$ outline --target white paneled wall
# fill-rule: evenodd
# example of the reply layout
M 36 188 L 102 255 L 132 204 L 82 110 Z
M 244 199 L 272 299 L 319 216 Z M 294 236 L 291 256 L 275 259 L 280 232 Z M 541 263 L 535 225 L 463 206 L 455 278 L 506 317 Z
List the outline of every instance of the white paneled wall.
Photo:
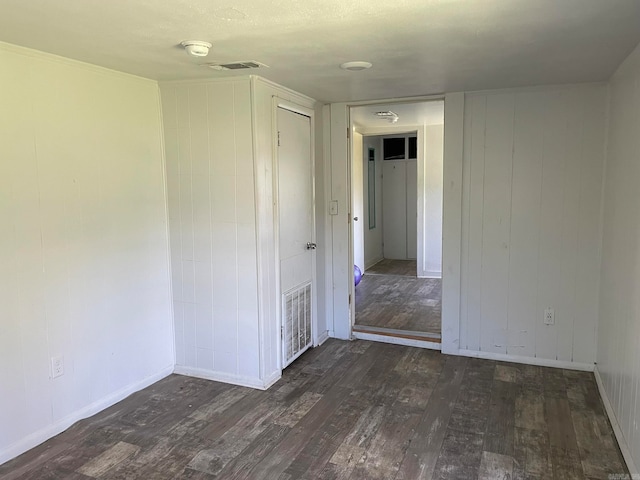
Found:
M 588 364 L 594 364 L 598 302 L 598 279 L 600 247 L 600 209 L 603 171 L 606 87 L 597 85 L 466 94 L 465 103 L 463 190 L 462 271 L 460 349 Z M 545 325 L 542 318 L 545 307 L 555 308 L 555 325 Z
M 424 231 L 422 237 L 425 243 L 420 248 L 424 249 L 423 257 L 422 273 L 428 277 L 442 277 L 442 231 L 443 209 L 443 172 L 444 140 L 444 125 L 426 125 L 424 129 L 424 204 Z
M 610 91 L 609 121 L 604 211 L 604 229 L 601 278 L 600 283 L 600 316 L 599 321 L 597 367 L 605 392 L 636 466 L 640 465 L 640 405 L 639 399 L 640 375 L 640 289 L 640 201 L 640 47 L 638 47 L 621 66 L 611 80 Z
M 169 273 L 159 96 L 157 83 L 22 48 L 0 45 L 0 463 L 62 431 L 77 420 L 93 414 L 173 371 L 173 357 Z M 51 356 L 64 357 L 64 375 L 51 377 Z
M 166 84 L 161 87 L 165 133 L 175 325 L 176 365 L 204 372 L 215 372 L 219 379 L 260 386 L 255 203 L 254 185 L 253 144 L 250 83 L 248 77 L 204 84 Z
M 254 76 L 199 82 L 169 82 L 161 85 L 165 138 L 167 173 L 177 372 L 265 389 L 281 375 L 279 302 L 276 298 L 276 254 L 275 250 L 273 172 L 274 139 L 273 112 L 275 96 L 313 109 L 314 101 Z M 317 322 L 316 336 L 327 335 L 325 318 Z

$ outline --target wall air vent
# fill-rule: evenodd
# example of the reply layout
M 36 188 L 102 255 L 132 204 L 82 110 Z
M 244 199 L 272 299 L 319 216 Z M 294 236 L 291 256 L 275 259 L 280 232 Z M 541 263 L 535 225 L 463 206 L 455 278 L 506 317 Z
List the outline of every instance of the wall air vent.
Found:
M 215 70 L 225 71 L 234 70 L 253 69 L 262 68 L 268 68 L 268 66 L 262 63 L 255 61 L 236 61 L 238 62 L 223 63 L 207 63 L 202 65 L 211 68 Z

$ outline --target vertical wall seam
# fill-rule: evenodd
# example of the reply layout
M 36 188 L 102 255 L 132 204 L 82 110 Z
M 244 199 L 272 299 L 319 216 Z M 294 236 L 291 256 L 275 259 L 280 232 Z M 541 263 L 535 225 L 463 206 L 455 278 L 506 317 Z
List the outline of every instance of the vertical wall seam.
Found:
M 209 203 L 208 208 L 210 242 L 209 247 L 210 253 L 209 262 L 211 293 L 210 291 L 211 323 L 211 341 L 212 348 L 211 354 L 212 370 L 215 370 L 215 327 L 213 311 L 213 306 L 214 300 L 213 293 L 214 277 L 213 252 L 214 239 L 213 218 L 213 198 L 211 188 L 212 162 L 211 145 L 211 121 L 209 117 L 210 97 L 210 88 L 206 84 L 205 89 L 206 115 L 207 151 L 207 168 L 208 176 L 207 181 L 208 199 Z
M 487 130 L 487 97 L 485 94 L 483 97 L 484 108 L 483 129 L 482 135 L 483 139 L 482 158 L 482 164 L 483 168 L 482 173 L 482 196 L 481 200 L 482 210 L 480 213 L 482 219 L 480 235 L 480 280 L 479 311 L 479 315 L 478 319 L 479 323 L 478 334 L 478 350 L 482 352 L 483 322 L 483 297 L 482 293 L 483 289 L 483 284 L 482 279 L 484 267 L 484 211 L 486 175 L 486 160 L 487 138 L 486 132 Z
M 239 309 L 240 301 L 239 259 L 238 230 L 238 220 L 237 216 L 238 208 L 238 184 L 237 165 L 238 161 L 237 142 L 237 127 L 236 123 L 237 113 L 237 107 L 236 103 L 237 99 L 235 81 L 231 83 L 233 104 L 231 115 L 231 121 L 233 126 L 234 168 L 234 205 L 235 253 L 235 269 L 236 273 L 235 277 L 236 309 L 235 315 L 236 319 L 235 325 L 236 335 L 236 351 L 235 364 L 236 374 L 239 374 L 239 358 L 240 344 L 239 333 L 240 313 Z
M 583 197 L 582 192 L 583 188 L 584 158 L 584 143 L 585 129 L 584 114 L 585 107 L 584 102 L 581 102 L 582 111 L 580 117 L 580 171 L 578 185 L 578 205 L 579 213 L 582 209 L 583 203 Z M 578 259 L 576 259 L 576 267 L 574 273 L 574 286 L 572 303 L 574 308 L 574 315 L 572 316 L 571 343 L 571 361 L 574 361 L 575 357 L 575 324 L 576 314 L 575 307 L 577 304 L 577 299 L 578 269 L 577 267 Z M 577 242 L 577 251 L 580 252 L 581 248 L 582 238 L 580 224 L 580 214 L 578 217 Z M 597 318 L 596 320 L 596 328 L 597 326 Z M 603 195 L 603 190 L 601 195 Z
M 511 280 L 510 276 L 511 266 L 512 238 L 513 210 L 513 196 L 514 168 L 515 146 L 516 120 L 516 108 L 517 98 L 516 94 L 513 94 L 512 126 L 511 133 L 511 156 L 510 158 L 511 170 L 509 190 L 509 226 L 507 242 L 508 246 L 506 283 L 507 283 L 506 293 L 507 297 L 506 308 L 505 352 L 505 354 L 509 354 L 509 343 L 510 307 L 512 291 L 511 290 Z

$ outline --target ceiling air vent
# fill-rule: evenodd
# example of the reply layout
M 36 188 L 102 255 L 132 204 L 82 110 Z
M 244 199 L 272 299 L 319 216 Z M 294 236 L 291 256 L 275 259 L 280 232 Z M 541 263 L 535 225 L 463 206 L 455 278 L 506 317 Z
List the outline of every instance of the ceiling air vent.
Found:
M 209 63 L 202 65 L 216 70 L 220 70 L 224 71 L 233 70 L 254 69 L 261 68 L 268 68 L 268 66 L 262 63 L 255 61 L 236 61 L 238 62 L 224 63 Z

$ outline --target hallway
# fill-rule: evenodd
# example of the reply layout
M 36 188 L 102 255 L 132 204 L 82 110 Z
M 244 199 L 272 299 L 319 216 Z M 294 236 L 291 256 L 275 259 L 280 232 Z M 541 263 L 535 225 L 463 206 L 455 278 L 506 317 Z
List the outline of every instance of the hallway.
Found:
M 416 278 L 416 262 L 412 260 L 393 260 L 385 259 L 366 271 L 360 283 L 356 288 L 356 325 L 426 333 L 441 334 L 442 280 L 438 279 Z

